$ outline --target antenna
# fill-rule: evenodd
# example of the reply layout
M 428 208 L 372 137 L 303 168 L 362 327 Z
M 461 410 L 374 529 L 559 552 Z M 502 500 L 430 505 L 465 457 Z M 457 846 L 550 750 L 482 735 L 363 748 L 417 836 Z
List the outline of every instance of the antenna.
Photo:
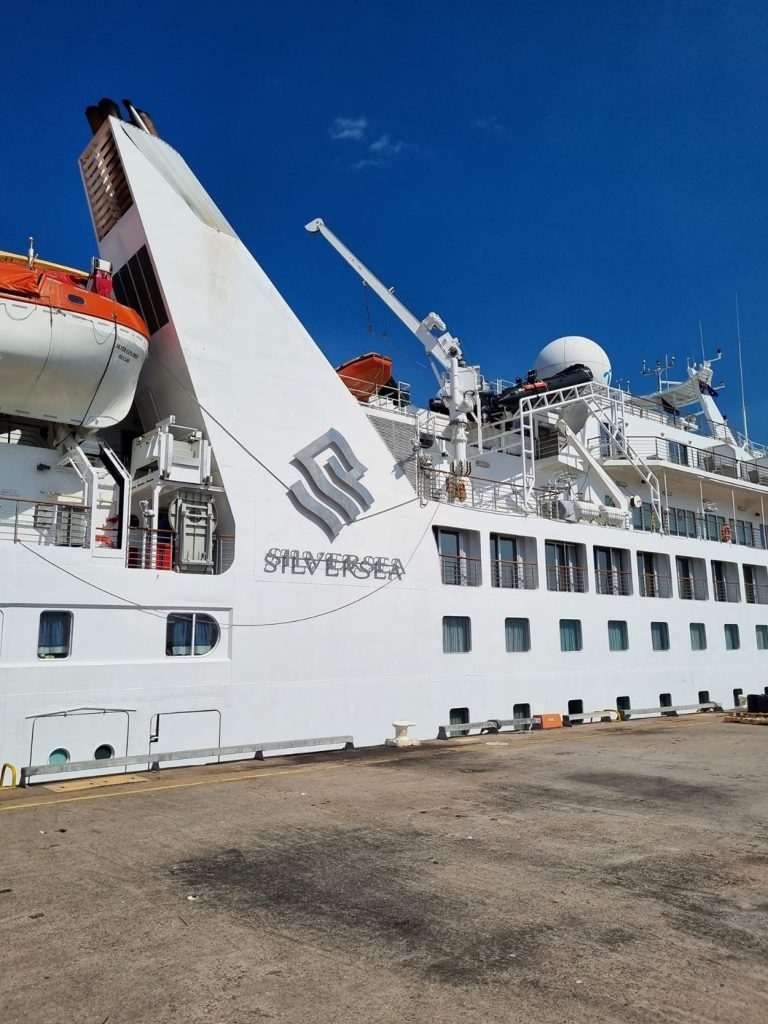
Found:
M 742 409 L 743 429 L 745 442 L 749 444 L 746 407 L 745 400 L 744 379 L 742 357 L 742 349 L 740 329 L 740 322 L 738 292 L 735 292 L 735 302 L 737 337 L 739 366 Z
M 643 376 L 650 376 L 652 375 L 657 377 L 657 391 L 661 392 L 661 384 L 663 375 L 675 366 L 675 357 L 669 357 L 665 354 L 665 360 L 663 366 L 660 360 L 657 359 L 653 367 L 649 367 L 646 360 L 643 360 L 643 364 L 641 372 Z
M 698 323 L 699 325 L 699 330 L 701 346 L 702 356 L 702 365 L 705 361 L 705 354 L 702 323 L 700 319 Z
M 28 236 L 29 245 L 27 257 L 28 266 L 29 270 L 34 269 L 34 265 L 35 261 L 37 255 L 34 248 L 34 240 L 33 236 Z

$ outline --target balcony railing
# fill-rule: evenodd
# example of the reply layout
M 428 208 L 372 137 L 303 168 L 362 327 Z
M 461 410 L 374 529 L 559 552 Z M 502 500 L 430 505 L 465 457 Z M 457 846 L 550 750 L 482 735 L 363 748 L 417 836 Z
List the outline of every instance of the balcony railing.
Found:
M 646 461 L 667 463 L 674 466 L 681 466 L 700 472 L 725 477 L 729 479 L 768 486 L 768 468 L 759 466 L 751 461 L 745 461 L 715 452 L 710 448 L 703 448 L 663 438 L 655 437 L 633 436 L 626 438 L 633 450 Z M 603 458 L 622 460 L 626 458 L 616 446 L 612 446 L 610 439 L 604 437 L 592 440 L 590 447 Z
M 493 587 L 517 589 L 536 589 L 538 585 L 538 570 L 535 562 L 511 561 L 496 559 L 491 563 L 491 582 Z
M 595 574 L 597 594 L 620 596 L 630 596 L 632 592 L 632 573 L 628 571 L 609 569 L 596 569 Z
M 32 501 L 27 499 L 2 497 L 0 501 L 0 540 L 25 543 L 32 546 L 88 547 L 90 542 L 90 510 L 84 506 L 65 503 Z
M 653 572 L 651 573 L 643 572 L 639 574 L 639 587 L 641 596 L 655 598 L 671 598 L 673 593 L 672 582 L 672 577 L 668 575 L 664 575 Z
M 768 604 L 768 585 L 758 584 L 751 582 L 745 582 L 745 602 L 755 604 Z
M 570 566 L 546 565 L 547 588 L 551 591 L 584 593 L 587 589 L 586 572 L 583 567 L 575 566 Z
M 678 594 L 681 599 L 692 600 L 708 600 L 708 590 L 707 581 L 701 577 L 683 576 L 678 575 Z
M 714 580 L 713 588 L 715 601 L 723 602 L 736 603 L 740 601 L 740 587 L 738 582 L 727 581 L 723 580 Z
M 441 576 L 443 584 L 459 586 L 480 586 L 482 581 L 481 568 L 481 563 L 480 559 L 461 556 L 440 555 Z

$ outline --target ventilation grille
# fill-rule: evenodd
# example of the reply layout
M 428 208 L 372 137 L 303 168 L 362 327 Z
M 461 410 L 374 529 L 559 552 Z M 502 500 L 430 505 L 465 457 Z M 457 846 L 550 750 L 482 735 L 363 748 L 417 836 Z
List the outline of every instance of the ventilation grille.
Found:
M 413 422 L 404 422 L 367 413 L 368 418 L 396 461 L 401 467 L 415 491 L 417 490 L 417 465 L 413 447 L 414 429 Z
M 132 205 L 132 199 L 123 168 L 112 133 L 108 125 L 104 125 L 99 131 L 80 159 L 80 166 L 97 237 L 100 242 Z
M 142 246 L 113 277 L 113 287 L 115 296 L 120 303 L 131 307 L 139 313 L 149 329 L 152 335 L 169 321 L 157 280 L 146 246 Z

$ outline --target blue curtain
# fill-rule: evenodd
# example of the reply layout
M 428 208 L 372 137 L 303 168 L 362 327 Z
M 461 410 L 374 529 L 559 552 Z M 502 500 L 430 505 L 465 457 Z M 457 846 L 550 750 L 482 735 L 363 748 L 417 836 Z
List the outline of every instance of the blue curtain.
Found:
M 192 638 L 193 618 L 192 614 L 173 614 L 168 616 L 167 622 L 166 645 L 166 654 L 172 656 L 184 656 L 192 654 Z
M 530 650 L 530 637 L 529 620 L 526 618 L 507 618 L 505 622 L 506 648 L 508 652 L 526 652 Z
M 565 652 L 573 652 L 582 650 L 582 633 L 580 620 L 564 619 L 560 619 L 560 632 L 561 650 Z
M 70 612 L 64 611 L 46 611 L 41 613 L 39 626 L 38 653 L 38 658 L 62 658 L 67 657 L 69 653 L 72 617 Z
M 443 649 L 445 653 L 459 653 L 471 651 L 471 633 L 470 618 L 462 616 L 443 616 Z
M 207 615 L 201 614 L 195 615 L 195 631 L 194 629 L 195 640 L 194 655 L 201 655 L 209 653 L 215 646 L 219 638 L 219 628 L 214 619 Z

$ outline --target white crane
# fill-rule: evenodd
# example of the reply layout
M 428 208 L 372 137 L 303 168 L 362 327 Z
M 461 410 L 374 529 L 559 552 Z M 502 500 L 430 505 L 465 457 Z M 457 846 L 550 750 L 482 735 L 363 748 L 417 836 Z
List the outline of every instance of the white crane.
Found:
M 318 217 L 306 225 L 306 230 L 312 233 L 320 233 L 388 307 L 422 343 L 427 354 L 433 361 L 433 367 L 440 385 L 442 396 L 448 405 L 455 456 L 451 467 L 454 474 L 460 477 L 468 474 L 467 445 L 467 414 L 475 410 L 478 395 L 482 387 L 482 380 L 478 366 L 466 366 L 459 340 L 449 333 L 442 318 L 433 311 L 420 321 L 395 296 L 392 289 L 386 287 Z M 432 334 L 435 329 L 442 333 Z

